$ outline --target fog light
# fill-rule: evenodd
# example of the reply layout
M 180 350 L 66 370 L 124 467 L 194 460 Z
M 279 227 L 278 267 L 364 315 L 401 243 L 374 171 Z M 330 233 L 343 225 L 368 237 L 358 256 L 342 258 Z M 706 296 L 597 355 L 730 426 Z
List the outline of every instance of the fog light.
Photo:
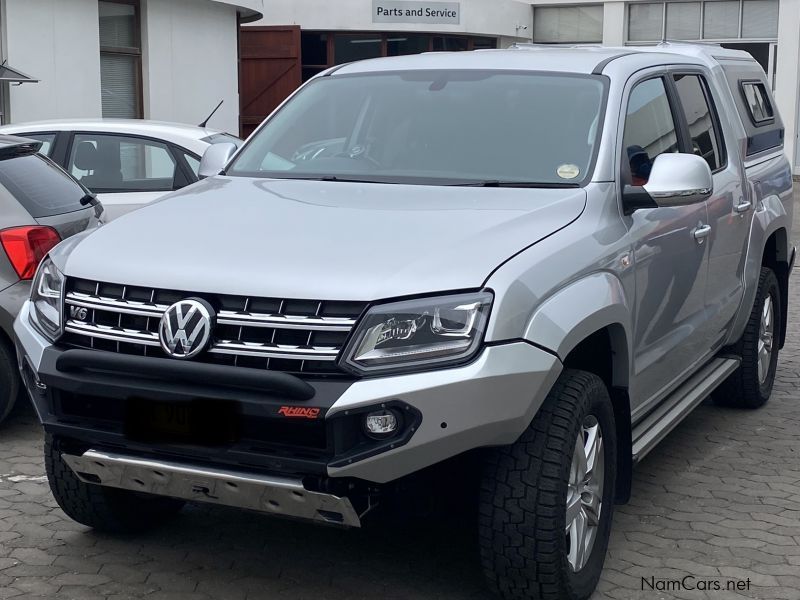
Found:
M 386 438 L 396 433 L 399 427 L 399 421 L 397 416 L 392 410 L 381 410 L 368 413 L 365 417 L 364 421 L 364 425 L 366 432 L 370 437 L 381 438 Z

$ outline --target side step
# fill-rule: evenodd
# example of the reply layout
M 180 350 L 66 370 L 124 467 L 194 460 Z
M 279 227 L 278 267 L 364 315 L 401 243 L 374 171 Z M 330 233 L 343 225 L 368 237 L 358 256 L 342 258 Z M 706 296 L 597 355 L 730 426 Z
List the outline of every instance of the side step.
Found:
M 632 457 L 634 463 L 640 461 L 698 405 L 739 367 L 740 358 L 716 358 L 695 374 L 675 391 L 651 413 L 632 429 Z

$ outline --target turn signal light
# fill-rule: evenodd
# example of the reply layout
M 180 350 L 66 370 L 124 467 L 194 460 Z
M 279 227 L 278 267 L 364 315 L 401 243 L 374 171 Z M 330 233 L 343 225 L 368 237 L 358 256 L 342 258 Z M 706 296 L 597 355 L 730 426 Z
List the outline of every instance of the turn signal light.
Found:
M 62 241 L 57 231 L 51 227 L 41 226 L 23 226 L 5 229 L 0 232 L 0 242 L 18 276 L 23 280 L 32 280 L 40 262 L 55 245 Z

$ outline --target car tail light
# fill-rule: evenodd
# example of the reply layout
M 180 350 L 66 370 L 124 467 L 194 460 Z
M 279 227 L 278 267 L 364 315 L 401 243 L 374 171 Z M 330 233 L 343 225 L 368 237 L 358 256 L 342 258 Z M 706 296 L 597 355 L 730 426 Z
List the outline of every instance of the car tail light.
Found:
M 13 267 L 20 279 L 29 280 L 33 278 L 40 262 L 54 246 L 62 240 L 57 231 L 51 227 L 41 226 L 24 226 L 5 229 L 0 232 L 0 241 Z

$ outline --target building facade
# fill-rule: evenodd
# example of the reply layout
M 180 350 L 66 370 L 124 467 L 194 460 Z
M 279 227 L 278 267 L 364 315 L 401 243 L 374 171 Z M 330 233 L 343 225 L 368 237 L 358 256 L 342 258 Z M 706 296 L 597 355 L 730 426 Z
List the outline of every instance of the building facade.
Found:
M 238 130 L 239 101 L 238 92 L 238 32 L 241 22 L 261 18 L 262 0 L 0 0 L 0 51 L 4 64 L 12 69 L 13 74 L 0 74 L 3 123 L 14 123 L 46 119 L 110 117 L 143 118 L 197 124 L 204 120 L 221 99 L 224 103 L 208 125 L 235 134 Z
M 768 76 L 786 128 L 785 147 L 796 173 L 800 175 L 800 156 L 798 152 L 798 137 L 800 82 L 800 0 L 608 0 L 604 1 L 548 0 L 528 0 L 533 6 L 532 41 L 539 43 L 601 43 L 605 45 L 650 44 L 665 40 L 700 41 L 748 51 L 760 62 Z

